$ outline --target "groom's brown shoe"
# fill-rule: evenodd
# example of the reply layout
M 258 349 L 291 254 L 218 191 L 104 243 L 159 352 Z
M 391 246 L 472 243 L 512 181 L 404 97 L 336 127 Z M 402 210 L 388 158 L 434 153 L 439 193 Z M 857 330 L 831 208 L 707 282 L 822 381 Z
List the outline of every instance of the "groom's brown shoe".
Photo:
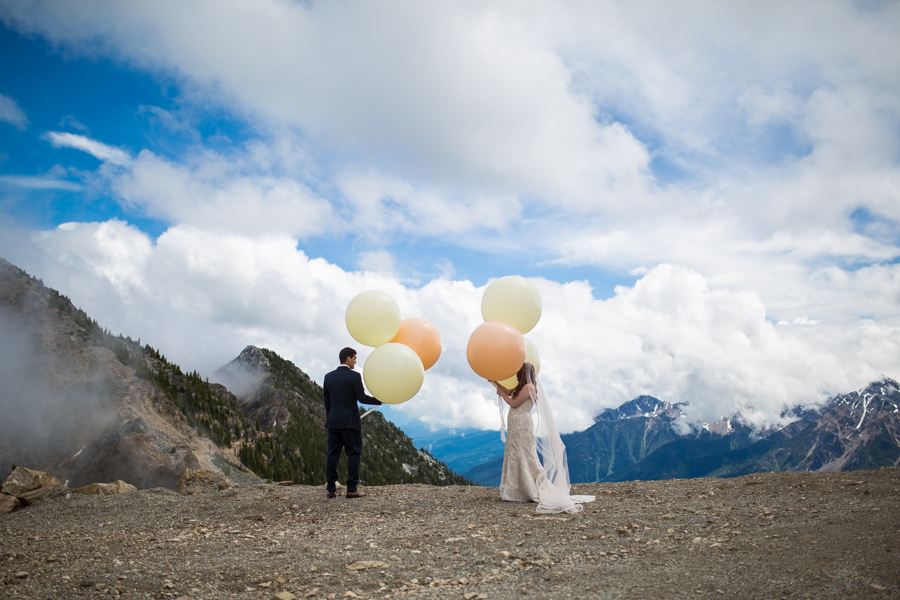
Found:
M 367 493 L 360 491 L 355 491 L 351 492 L 347 492 L 346 497 L 349 498 L 358 498 L 365 497 Z
M 335 498 L 336 496 L 336 492 L 328 492 L 327 495 L 328 498 Z

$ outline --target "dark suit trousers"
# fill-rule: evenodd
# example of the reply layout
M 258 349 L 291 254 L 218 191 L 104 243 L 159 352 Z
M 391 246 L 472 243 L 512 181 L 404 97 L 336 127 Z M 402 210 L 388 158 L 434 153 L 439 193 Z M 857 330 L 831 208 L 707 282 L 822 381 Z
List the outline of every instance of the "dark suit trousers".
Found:
M 338 477 L 338 467 L 342 450 L 345 450 L 348 458 L 347 492 L 356 492 L 359 479 L 359 470 L 362 445 L 361 429 L 328 429 L 328 448 L 326 472 L 327 478 L 327 491 L 336 492 L 335 484 Z

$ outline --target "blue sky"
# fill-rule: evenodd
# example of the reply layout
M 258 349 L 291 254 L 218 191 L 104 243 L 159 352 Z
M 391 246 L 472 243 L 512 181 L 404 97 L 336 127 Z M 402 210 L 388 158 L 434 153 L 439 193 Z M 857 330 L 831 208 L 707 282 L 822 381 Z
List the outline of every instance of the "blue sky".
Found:
M 631 3 L 462 2 L 412 6 L 402 3 L 262 1 L 253 3 L 0 2 L 0 255 L 61 290 L 106 326 L 155 345 L 186 368 L 209 373 L 252 343 L 273 348 L 321 381 L 339 347 L 353 342 L 343 326 L 343 309 L 355 294 L 374 287 L 395 295 L 405 316 L 427 317 L 442 330 L 445 352 L 416 398 L 392 410 L 433 424 L 496 427 L 494 397 L 465 364 L 465 342 L 480 319 L 480 296 L 490 279 L 514 273 L 533 279 L 544 297 L 544 317 L 530 337 L 541 351 L 546 387 L 564 403 L 563 429 L 582 429 L 594 414 L 644 393 L 690 404 L 701 421 L 738 413 L 758 425 L 778 423 L 783 406 L 815 403 L 884 375 L 900 376 L 900 168 L 900 5 L 829 1 L 780 3 L 695 1 L 672 7 Z

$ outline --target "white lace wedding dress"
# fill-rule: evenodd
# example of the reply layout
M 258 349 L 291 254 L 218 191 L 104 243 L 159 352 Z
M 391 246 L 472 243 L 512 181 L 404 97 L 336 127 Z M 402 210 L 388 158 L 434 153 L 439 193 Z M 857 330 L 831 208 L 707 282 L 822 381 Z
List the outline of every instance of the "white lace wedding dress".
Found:
M 538 502 L 536 513 L 576 513 L 583 509 L 582 503 L 594 501 L 595 497 L 587 495 L 570 495 L 570 484 L 565 447 L 558 433 L 553 415 L 533 368 L 528 363 L 527 379 L 536 393 L 516 407 L 509 410 L 506 428 L 506 444 L 499 492 L 503 501 Z M 538 410 L 538 422 L 537 433 L 530 413 L 536 403 Z M 505 403 L 501 400 L 501 413 Z
M 528 502 L 539 502 L 538 483 L 545 475 L 537 454 L 533 422 L 530 412 L 533 407 L 533 400 L 529 398 L 517 407 L 510 408 L 507 420 L 506 443 L 499 491 L 502 499 L 507 501 Z

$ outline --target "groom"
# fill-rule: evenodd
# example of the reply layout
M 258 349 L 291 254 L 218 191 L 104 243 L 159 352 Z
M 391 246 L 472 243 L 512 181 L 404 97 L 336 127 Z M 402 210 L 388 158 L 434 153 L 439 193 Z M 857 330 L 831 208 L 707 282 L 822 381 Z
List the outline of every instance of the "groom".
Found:
M 342 450 L 346 451 L 348 459 L 347 498 L 365 497 L 365 493 L 357 489 L 359 474 L 360 456 L 362 447 L 361 424 L 357 402 L 372 405 L 382 405 L 380 401 L 365 394 L 360 374 L 353 370 L 356 363 L 356 351 L 349 347 L 341 350 L 339 356 L 341 366 L 325 375 L 323 386 L 326 415 L 325 426 L 328 430 L 327 473 L 327 498 L 336 498 L 336 483 L 338 476 L 338 466 Z

